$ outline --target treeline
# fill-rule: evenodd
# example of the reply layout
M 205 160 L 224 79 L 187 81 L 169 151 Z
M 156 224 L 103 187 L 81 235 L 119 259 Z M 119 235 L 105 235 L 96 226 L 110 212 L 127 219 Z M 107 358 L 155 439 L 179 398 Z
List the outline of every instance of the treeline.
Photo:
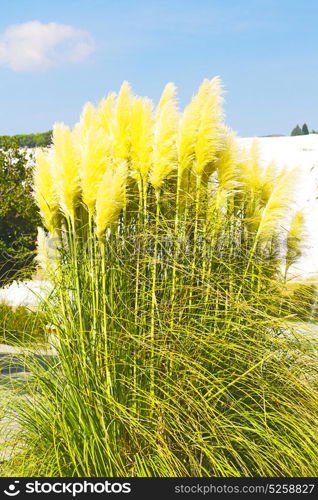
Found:
M 13 143 L 21 147 L 29 147 L 31 148 L 36 147 L 47 146 L 51 144 L 52 140 L 52 130 L 46 132 L 40 133 L 26 134 L 22 134 L 11 136 L 6 135 L 0 136 L 0 148 L 8 144 Z
M 0 289 L 3 282 L 14 277 L 18 270 L 24 268 L 29 267 L 33 261 L 35 250 L 35 241 L 37 237 L 37 227 L 41 222 L 35 202 L 33 194 L 33 169 L 26 167 L 33 156 L 25 149 L 14 143 L 4 143 L 0 150 L 0 267 Z
M 317 134 L 318 132 L 314 130 L 313 130 L 310 132 L 306 123 L 305 122 L 301 128 L 298 124 L 297 124 L 295 128 L 292 130 L 291 135 L 292 136 L 305 135 L 309 135 L 310 133 L 315 134 Z

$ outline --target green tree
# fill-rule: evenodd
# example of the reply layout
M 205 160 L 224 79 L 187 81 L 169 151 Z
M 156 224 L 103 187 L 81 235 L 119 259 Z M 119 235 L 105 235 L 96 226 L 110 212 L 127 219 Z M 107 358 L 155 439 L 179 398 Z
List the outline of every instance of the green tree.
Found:
M 308 127 L 306 123 L 304 123 L 302 127 L 302 134 L 305 135 L 309 135 L 309 131 Z
M 295 136 L 302 135 L 302 130 L 298 124 L 297 125 L 293 130 L 292 129 L 291 136 Z
M 0 150 L 0 197 L 1 201 L 0 208 L 0 280 L 13 276 L 15 272 L 33 261 L 37 229 L 40 222 L 38 212 L 33 197 L 32 190 L 32 169 L 31 165 L 33 160 L 32 155 L 11 141 L 4 141 Z
M 51 144 L 52 140 L 52 130 L 47 132 L 31 134 L 22 135 L 24 134 L 12 136 L 0 136 L 0 147 L 5 144 L 9 141 L 14 141 L 18 145 L 22 147 L 30 147 L 30 148 L 34 147 L 47 146 Z

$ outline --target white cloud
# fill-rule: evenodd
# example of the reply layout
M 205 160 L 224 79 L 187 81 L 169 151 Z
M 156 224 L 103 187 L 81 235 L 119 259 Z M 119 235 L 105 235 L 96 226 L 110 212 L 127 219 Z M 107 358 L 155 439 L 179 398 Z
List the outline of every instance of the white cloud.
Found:
M 0 66 L 8 67 L 14 71 L 44 71 L 50 67 L 69 62 L 74 63 L 81 62 L 95 50 L 94 41 L 91 35 L 86 31 L 77 29 L 68 25 L 59 24 L 52 22 L 45 24 L 38 21 L 31 21 L 25 23 L 12 25 L 6 28 L 4 32 L 0 34 Z

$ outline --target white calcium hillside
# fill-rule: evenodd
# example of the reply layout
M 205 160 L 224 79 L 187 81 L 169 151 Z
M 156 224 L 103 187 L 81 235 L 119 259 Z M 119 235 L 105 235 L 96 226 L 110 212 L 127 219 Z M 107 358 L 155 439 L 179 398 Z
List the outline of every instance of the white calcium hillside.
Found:
M 238 139 L 241 145 L 248 148 L 252 143 L 253 140 L 256 140 L 260 149 L 261 159 L 267 162 L 274 159 L 278 164 L 283 165 L 285 164 L 292 167 L 300 165 L 304 167 L 311 167 L 315 164 L 318 168 L 318 134 L 308 134 L 310 135 L 299 136 L 267 137 L 245 138 L 240 138 Z
M 304 257 L 299 261 L 293 270 L 294 275 L 302 275 L 302 279 L 311 279 L 315 282 L 318 278 L 318 204 L 317 200 L 318 194 L 318 134 L 311 134 L 302 136 L 247 138 L 239 138 L 239 142 L 243 148 L 249 148 L 254 140 L 256 140 L 259 148 L 260 157 L 264 164 L 274 161 L 278 167 L 296 168 L 300 171 L 299 180 L 299 186 L 296 198 L 297 205 L 304 209 L 306 217 L 306 224 L 308 232 L 307 247 Z
M 8 286 L 4 288 L 0 289 L 0 302 L 4 303 L 12 307 L 16 307 L 22 305 L 31 308 L 37 308 L 40 304 L 42 300 L 48 296 L 52 289 L 52 285 L 46 281 L 34 280 L 32 281 L 17 282 L 15 281 Z

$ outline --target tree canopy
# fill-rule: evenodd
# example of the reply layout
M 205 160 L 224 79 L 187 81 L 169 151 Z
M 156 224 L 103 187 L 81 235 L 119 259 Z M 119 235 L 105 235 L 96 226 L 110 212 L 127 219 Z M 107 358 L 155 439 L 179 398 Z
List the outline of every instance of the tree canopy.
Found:
M 291 136 L 306 135 L 311 134 L 315 134 L 318 133 L 314 130 L 313 129 L 310 133 L 307 123 L 304 123 L 302 127 L 301 127 L 297 124 L 291 132 Z
M 302 127 L 302 134 L 305 135 L 309 135 L 309 131 L 308 127 L 306 123 L 304 123 Z
M 33 196 L 32 177 L 32 170 L 31 165 L 33 161 L 32 154 L 24 150 L 18 145 L 8 141 L 3 143 L 0 152 L 0 197 L 1 201 L 0 208 L 0 279 L 7 273 L 11 274 L 33 260 L 37 230 L 37 226 L 40 225 L 40 220 Z
M 11 136 L 5 136 L 7 135 L 0 136 L 0 148 L 9 141 L 13 142 L 21 147 L 31 147 L 29 148 L 36 147 L 47 146 L 51 144 L 52 140 L 52 131 L 49 131 L 41 133 L 22 134 Z
M 292 129 L 291 136 L 303 135 L 302 134 L 302 130 L 298 124 L 297 125 L 293 130 Z

